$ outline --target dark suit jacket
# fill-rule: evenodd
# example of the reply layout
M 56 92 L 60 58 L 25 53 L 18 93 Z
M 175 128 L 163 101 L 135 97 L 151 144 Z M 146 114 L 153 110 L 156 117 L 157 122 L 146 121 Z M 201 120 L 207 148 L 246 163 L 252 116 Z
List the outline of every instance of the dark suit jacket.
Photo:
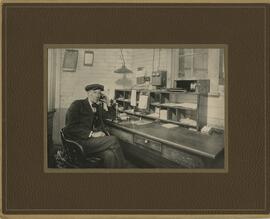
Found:
M 66 136 L 74 140 L 79 140 L 88 139 L 89 137 L 90 132 L 93 131 L 94 113 L 89 103 L 88 98 L 85 99 L 77 100 L 72 103 L 68 110 L 66 114 L 66 125 L 63 131 L 65 135 Z M 106 133 L 106 128 L 104 124 L 103 115 L 103 108 L 100 104 L 97 108 L 97 112 L 99 119 L 100 129 Z

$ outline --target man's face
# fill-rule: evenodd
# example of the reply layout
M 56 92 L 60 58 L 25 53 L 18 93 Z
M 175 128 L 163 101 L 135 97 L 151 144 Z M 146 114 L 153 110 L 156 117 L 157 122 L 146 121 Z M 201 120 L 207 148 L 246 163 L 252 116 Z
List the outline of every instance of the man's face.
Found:
M 99 89 L 95 90 L 92 90 L 88 91 L 88 97 L 90 100 L 91 101 L 95 103 L 97 103 L 99 101 L 101 94 L 101 90 Z

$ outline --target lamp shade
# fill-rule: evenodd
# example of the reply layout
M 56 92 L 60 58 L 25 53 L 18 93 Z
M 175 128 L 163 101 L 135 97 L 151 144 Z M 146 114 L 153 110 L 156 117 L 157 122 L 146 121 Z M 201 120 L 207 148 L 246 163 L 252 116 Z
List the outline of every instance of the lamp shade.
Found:
M 120 49 L 121 54 L 122 66 L 114 71 L 114 73 L 125 74 L 130 73 L 134 73 L 132 71 L 125 66 L 125 60 L 123 54 L 122 49 Z
M 124 74 L 129 73 L 134 73 L 123 64 L 122 66 L 114 71 L 114 73 Z

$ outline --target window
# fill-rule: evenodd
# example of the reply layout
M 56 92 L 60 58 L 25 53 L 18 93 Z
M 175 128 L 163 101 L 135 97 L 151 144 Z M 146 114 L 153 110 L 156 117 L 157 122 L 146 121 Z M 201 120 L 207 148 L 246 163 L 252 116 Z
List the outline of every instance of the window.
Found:
M 224 60 L 224 49 L 220 49 L 220 54 L 219 61 L 220 59 L 219 72 L 219 85 L 224 85 L 225 75 Z
M 178 74 L 178 78 L 198 79 L 202 79 L 207 78 L 208 68 L 208 49 L 179 49 L 179 61 Z

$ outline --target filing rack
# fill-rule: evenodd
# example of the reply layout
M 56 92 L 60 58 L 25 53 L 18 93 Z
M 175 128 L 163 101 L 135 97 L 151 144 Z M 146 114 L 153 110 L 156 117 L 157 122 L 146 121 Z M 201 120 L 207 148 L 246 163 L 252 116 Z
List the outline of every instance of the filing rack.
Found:
M 119 105 L 120 111 L 125 112 L 128 114 L 137 115 L 147 118 L 180 125 L 186 127 L 195 129 L 199 131 L 206 123 L 205 119 L 206 117 L 207 110 L 203 109 L 206 107 L 200 107 L 207 105 L 207 96 L 196 92 L 184 92 L 161 90 L 136 90 L 137 105 L 136 107 L 130 106 L 131 98 L 131 89 L 115 89 L 115 99 Z M 142 114 L 138 112 L 138 107 L 139 94 L 143 92 L 148 94 L 148 107 L 146 113 Z M 161 116 L 161 112 L 165 112 L 165 114 Z M 134 108 L 134 112 L 129 111 Z M 155 113 L 157 109 L 160 113 Z

